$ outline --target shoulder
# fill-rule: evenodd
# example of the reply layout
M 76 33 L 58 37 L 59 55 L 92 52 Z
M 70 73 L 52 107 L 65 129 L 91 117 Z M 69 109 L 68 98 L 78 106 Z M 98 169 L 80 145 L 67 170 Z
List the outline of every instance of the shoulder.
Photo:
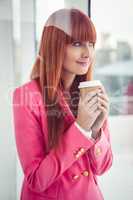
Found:
M 30 106 L 38 102 L 40 103 L 42 101 L 39 101 L 43 98 L 42 97 L 39 85 L 38 84 L 37 80 L 33 79 L 35 80 L 31 80 L 23 84 L 18 87 L 16 87 L 13 91 L 13 103 L 21 103 L 21 105 L 30 105 Z
M 20 91 L 24 90 L 33 91 L 38 91 L 39 89 L 37 81 L 34 79 L 35 80 L 31 80 L 27 82 L 26 82 L 19 86 L 15 88 L 13 92 L 17 91 L 15 90 Z

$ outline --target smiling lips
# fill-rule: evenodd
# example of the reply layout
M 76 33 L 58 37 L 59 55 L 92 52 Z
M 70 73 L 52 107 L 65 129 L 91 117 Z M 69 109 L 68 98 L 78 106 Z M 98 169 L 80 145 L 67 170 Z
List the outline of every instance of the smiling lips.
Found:
M 86 59 L 88 60 L 79 60 L 75 62 L 77 63 L 84 67 L 88 66 L 90 62 L 90 60 Z

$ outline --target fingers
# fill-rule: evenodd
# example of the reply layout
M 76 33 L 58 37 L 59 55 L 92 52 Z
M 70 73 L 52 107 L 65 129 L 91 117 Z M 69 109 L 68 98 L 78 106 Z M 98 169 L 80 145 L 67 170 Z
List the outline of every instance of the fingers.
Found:
M 108 109 L 108 102 L 103 99 L 99 98 L 98 99 L 98 105 L 102 105 L 103 106 L 107 109 Z
M 108 110 L 102 105 L 100 105 L 98 106 L 102 113 L 103 111 L 104 115 L 107 115 L 108 114 Z
M 109 106 L 108 102 L 100 98 L 98 100 L 98 107 L 102 112 L 107 114 L 109 111 Z
M 90 99 L 88 103 L 87 101 L 87 106 L 90 108 L 94 105 L 96 104 L 97 106 L 98 100 L 98 96 L 96 95 Z
M 106 93 L 104 86 L 103 85 L 99 88 L 101 89 L 103 93 Z
M 88 111 L 88 113 L 89 115 L 94 117 L 95 118 L 96 118 L 100 115 L 101 111 L 102 110 L 98 108 L 98 104 L 96 103 L 90 108 L 87 107 Z
M 101 90 L 102 91 L 98 93 L 98 97 L 99 107 L 104 113 L 104 108 L 106 111 L 106 113 L 109 109 L 109 99 L 103 86 L 100 88 Z
M 87 94 L 86 95 L 81 101 L 86 107 L 86 109 L 88 109 L 90 113 L 93 113 L 97 111 L 97 110 L 101 110 L 99 111 L 102 112 L 100 111 L 105 112 L 107 113 L 109 110 L 109 99 L 107 95 L 103 86 L 102 87 L 98 89 L 93 92 L 90 92 Z
M 91 107 L 87 107 L 87 108 L 89 111 L 89 113 L 91 113 L 95 112 L 98 108 L 98 104 L 97 103 L 93 104 Z
M 93 92 L 90 92 L 87 94 L 85 96 L 83 100 L 83 101 L 85 104 L 89 102 L 93 97 L 97 96 L 98 90 L 97 90 Z
M 103 85 L 102 85 L 99 90 L 101 91 L 99 92 L 108 98 L 106 91 Z
M 107 95 L 100 92 L 98 93 L 98 97 L 99 97 L 107 102 L 109 102 L 109 99 Z

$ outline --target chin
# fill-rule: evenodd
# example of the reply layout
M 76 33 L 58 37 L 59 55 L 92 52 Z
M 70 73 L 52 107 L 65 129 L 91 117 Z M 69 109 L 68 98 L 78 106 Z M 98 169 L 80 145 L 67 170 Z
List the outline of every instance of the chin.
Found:
M 77 70 L 76 75 L 83 75 L 87 73 L 88 72 L 88 68 L 87 70 L 78 71 Z

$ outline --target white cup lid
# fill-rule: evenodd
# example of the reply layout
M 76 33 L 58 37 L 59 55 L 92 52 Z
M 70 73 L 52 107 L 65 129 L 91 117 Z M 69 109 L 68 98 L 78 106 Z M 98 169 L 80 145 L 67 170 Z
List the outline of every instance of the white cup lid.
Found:
M 102 84 L 100 80 L 94 80 L 90 81 L 86 81 L 80 82 L 78 88 L 91 87 L 102 86 Z

